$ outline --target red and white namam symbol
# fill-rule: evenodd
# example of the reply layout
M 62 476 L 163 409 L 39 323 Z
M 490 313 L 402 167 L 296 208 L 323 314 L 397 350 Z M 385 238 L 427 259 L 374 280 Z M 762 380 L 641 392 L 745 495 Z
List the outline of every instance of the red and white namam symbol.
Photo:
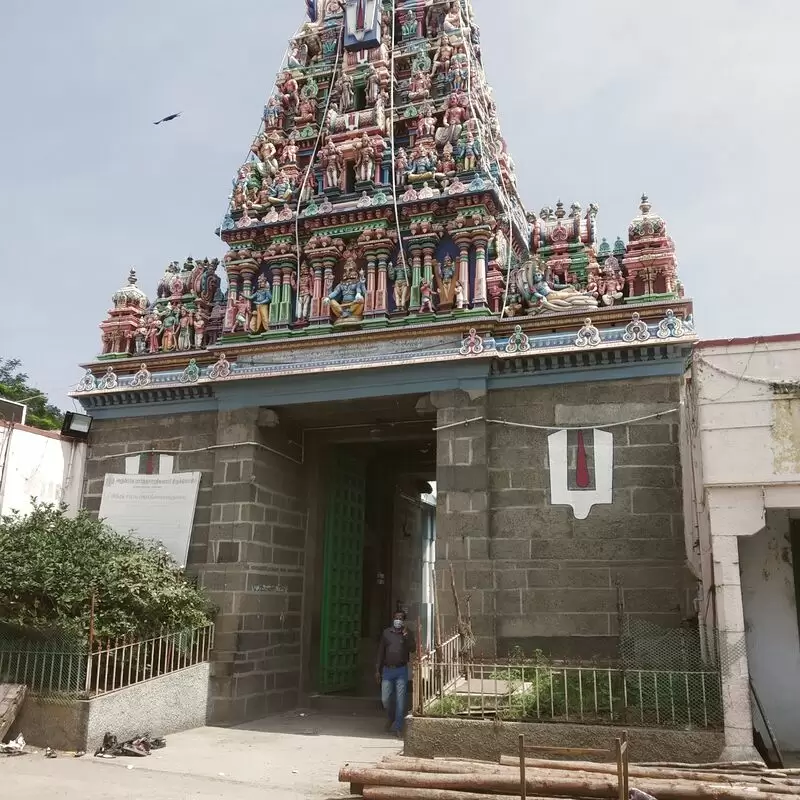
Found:
M 590 465 L 583 431 L 577 431 L 577 449 L 573 483 L 576 488 L 569 488 L 570 484 L 568 448 L 568 430 L 562 430 L 550 435 L 548 441 L 551 490 L 551 504 L 556 505 L 568 505 L 572 507 L 576 519 L 586 519 L 592 507 L 599 504 L 611 504 L 613 500 L 613 434 L 606 431 L 593 429 L 592 465 Z

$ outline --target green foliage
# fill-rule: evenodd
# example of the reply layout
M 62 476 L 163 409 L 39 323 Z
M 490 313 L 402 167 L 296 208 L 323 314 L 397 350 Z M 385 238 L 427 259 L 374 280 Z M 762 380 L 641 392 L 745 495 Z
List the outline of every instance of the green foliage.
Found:
M 63 414 L 56 406 L 49 404 L 46 397 L 35 387 L 29 384 L 27 375 L 18 370 L 22 363 L 17 359 L 6 359 L 0 358 L 0 397 L 17 402 L 24 401 L 28 409 L 26 420 L 27 425 L 46 430 L 60 430 L 63 420 Z
M 157 634 L 163 629 L 175 630 L 201 626 L 210 620 L 212 609 L 200 591 L 184 577 L 164 548 L 116 533 L 83 510 L 74 517 L 67 516 L 65 509 L 38 503 L 27 517 L 16 514 L 0 518 L 0 619 L 8 623 L 41 630 L 55 629 L 81 636 L 89 634 L 91 599 L 95 595 L 94 631 L 100 637 L 130 635 L 145 637 Z

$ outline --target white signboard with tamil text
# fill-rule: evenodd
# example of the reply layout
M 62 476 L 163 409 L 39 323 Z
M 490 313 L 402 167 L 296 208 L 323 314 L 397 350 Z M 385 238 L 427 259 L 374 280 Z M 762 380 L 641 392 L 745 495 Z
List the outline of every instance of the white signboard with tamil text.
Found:
M 155 540 L 161 543 L 181 567 L 186 564 L 201 475 L 200 471 L 169 474 L 139 474 L 135 475 L 107 474 L 104 483 L 99 515 L 110 527 L 120 533 L 127 533 L 139 539 Z

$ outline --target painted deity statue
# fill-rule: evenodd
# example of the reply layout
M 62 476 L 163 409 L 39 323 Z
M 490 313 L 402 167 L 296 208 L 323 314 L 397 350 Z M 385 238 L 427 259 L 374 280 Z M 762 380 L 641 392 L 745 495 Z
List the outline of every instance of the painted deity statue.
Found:
M 437 293 L 426 279 L 421 281 L 420 288 L 420 304 L 419 313 L 435 313 L 433 298 Z
M 202 312 L 198 312 L 195 316 L 194 321 L 194 349 L 203 349 L 205 342 L 206 320 L 205 316 Z
M 431 77 L 421 70 L 417 70 L 414 74 L 409 85 L 408 97 L 410 101 L 415 102 L 426 100 L 430 97 L 431 81 Z
M 252 305 L 252 312 L 249 326 L 251 333 L 256 334 L 266 332 L 269 328 L 269 315 L 270 305 L 272 301 L 272 295 L 270 282 L 265 275 L 260 275 L 257 284 L 257 288 L 250 298 Z
M 282 169 L 276 176 L 270 188 L 269 197 L 269 202 L 274 205 L 279 205 L 284 203 L 291 199 L 293 188 L 286 172 Z
M 290 139 L 284 146 L 282 150 L 280 160 L 282 165 L 292 164 L 296 166 L 299 149 L 294 139 Z
M 465 305 L 465 294 L 464 290 L 463 285 L 460 281 L 456 281 L 454 295 L 454 304 L 457 309 L 464 309 Z
M 178 324 L 179 332 L 177 342 L 177 349 L 180 351 L 187 351 L 192 348 L 193 336 L 193 313 L 184 306 L 180 312 Z
M 419 138 L 431 138 L 435 135 L 436 129 L 436 119 L 433 115 L 433 110 L 430 105 L 426 105 L 422 110 L 417 125 L 417 133 Z
M 348 73 L 343 73 L 340 78 L 338 83 L 339 97 L 339 109 L 341 113 L 347 113 L 353 110 L 355 106 L 355 97 L 353 79 Z
M 412 152 L 411 161 L 409 171 L 409 180 L 413 182 L 420 182 L 433 179 L 435 173 L 436 163 L 433 149 L 417 144 Z
M 160 340 L 163 329 L 159 318 L 155 313 L 150 315 L 147 321 L 147 348 L 150 354 L 158 353 L 160 349 Z
M 397 310 L 406 311 L 408 310 L 410 296 L 411 270 L 405 263 L 402 258 L 396 266 L 390 262 L 387 269 L 388 279 L 394 282 L 393 291 L 395 305 Z
M 163 352 L 173 352 L 176 348 L 176 331 L 178 324 L 177 310 L 169 302 L 161 316 L 162 333 L 161 348 Z
M 326 188 L 341 189 L 341 181 L 342 157 L 341 152 L 335 143 L 331 140 L 322 150 L 320 157 L 325 173 Z
M 396 186 L 400 187 L 404 185 L 409 168 L 409 163 L 408 156 L 405 149 L 401 147 L 397 151 L 395 159 L 395 180 Z
M 452 58 L 454 53 L 454 49 L 449 40 L 448 35 L 442 34 L 439 40 L 438 48 L 433 60 L 432 75 L 435 76 L 439 72 L 443 72 L 446 76 L 449 72 Z
M 356 150 L 357 154 L 355 163 L 356 167 L 357 180 L 360 182 L 366 182 L 373 181 L 375 176 L 376 156 L 376 149 L 366 132 L 362 136 L 361 140 L 356 145 Z
M 265 127 L 269 130 L 275 130 L 280 129 L 283 125 L 283 110 L 281 98 L 277 95 L 273 94 L 265 106 L 264 111 L 264 117 Z
M 366 97 L 368 105 L 374 105 L 381 93 L 381 82 L 377 71 L 374 65 L 370 64 L 366 80 Z
M 454 143 L 458 141 L 460 137 L 468 115 L 464 103 L 469 101 L 464 99 L 463 93 L 453 93 L 448 100 L 447 107 L 443 120 L 443 126 L 438 129 L 436 135 L 437 143 L 442 144 L 448 142 Z
M 291 71 L 284 71 L 283 81 L 280 87 L 281 91 L 284 108 L 292 114 L 296 114 L 299 106 L 299 86 Z
M 300 127 L 306 125 L 316 123 L 317 119 L 318 104 L 315 98 L 311 97 L 303 97 L 300 102 L 297 115 L 295 119 L 295 124 Z
M 435 261 L 435 272 L 441 290 L 439 294 L 440 298 L 443 303 L 452 303 L 454 294 L 454 282 L 456 270 L 456 266 L 453 257 L 448 254 L 444 258 L 441 263 Z
M 136 328 L 134 334 L 134 350 L 137 355 L 145 354 L 147 350 L 148 325 L 146 317 L 142 315 Z
M 243 295 L 233 302 L 233 317 L 231 331 L 235 332 L 239 331 L 246 332 L 250 323 L 251 300 L 247 297 Z
M 454 154 L 454 146 L 449 142 L 444 144 L 442 156 L 439 168 L 440 173 L 448 177 L 452 177 L 456 173 L 457 169 Z
M 458 159 L 461 164 L 461 171 L 466 172 L 472 172 L 476 170 L 481 163 L 482 151 L 480 141 L 469 131 L 464 142 L 459 142 L 457 153 Z
M 300 268 L 297 288 L 296 317 L 298 321 L 304 321 L 309 319 L 313 287 L 313 272 L 307 263 L 303 263 Z
M 449 36 L 452 36 L 461 32 L 462 28 L 462 21 L 458 2 L 452 2 L 445 16 L 443 23 L 443 32 Z
M 540 269 L 535 269 L 532 276 L 531 291 L 531 301 L 537 304 L 537 308 L 555 311 L 563 311 L 578 308 L 597 308 L 598 300 L 587 293 L 581 292 L 571 285 L 564 285 L 553 282 L 548 282 L 544 273 Z
M 178 262 L 171 262 L 165 269 L 164 273 L 158 284 L 157 291 L 157 297 L 160 299 L 168 298 L 172 296 L 174 284 L 178 277 L 179 269 Z
M 342 280 L 330 293 L 326 298 L 326 303 L 336 320 L 335 324 L 347 322 L 360 322 L 363 318 L 363 310 L 365 302 L 366 288 L 359 275 L 358 269 L 354 260 L 350 258 L 346 263 Z

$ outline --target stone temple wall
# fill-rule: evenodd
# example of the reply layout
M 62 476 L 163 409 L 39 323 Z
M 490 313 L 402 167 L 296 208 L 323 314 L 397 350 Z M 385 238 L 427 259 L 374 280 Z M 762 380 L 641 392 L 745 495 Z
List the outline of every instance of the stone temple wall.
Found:
M 97 513 L 106 472 L 124 472 L 124 455 L 100 461 L 104 456 L 149 449 L 164 450 L 195 449 L 246 442 L 247 446 L 217 448 L 178 457 L 175 471 L 202 471 L 187 569 L 196 576 L 217 608 L 215 649 L 212 657 L 209 704 L 209 722 L 223 724 L 239 722 L 296 706 L 301 672 L 301 612 L 304 586 L 305 534 L 305 475 L 301 465 L 278 454 L 298 455 L 279 430 L 258 427 L 258 410 L 202 413 L 97 421 L 93 424 L 84 506 Z
M 501 656 L 517 645 L 530 654 L 535 648 L 558 657 L 609 657 L 617 653 L 617 582 L 623 587 L 626 612 L 634 617 L 673 628 L 687 614 L 694 592 L 685 562 L 677 422 L 674 412 L 661 418 L 611 429 L 614 437 L 613 504 L 594 506 L 585 521 L 576 519 L 570 506 L 551 506 L 547 431 L 479 422 L 440 431 L 438 443 L 438 487 L 437 534 L 441 600 L 447 626 L 455 623 L 448 571 L 452 562 L 462 595 L 470 594 L 473 629 L 482 653 Z M 497 390 L 471 398 L 461 391 L 435 395 L 439 425 L 479 417 L 548 426 L 610 423 L 673 409 L 679 404 L 679 381 L 676 377 Z M 570 463 L 574 465 L 576 447 L 569 447 Z

